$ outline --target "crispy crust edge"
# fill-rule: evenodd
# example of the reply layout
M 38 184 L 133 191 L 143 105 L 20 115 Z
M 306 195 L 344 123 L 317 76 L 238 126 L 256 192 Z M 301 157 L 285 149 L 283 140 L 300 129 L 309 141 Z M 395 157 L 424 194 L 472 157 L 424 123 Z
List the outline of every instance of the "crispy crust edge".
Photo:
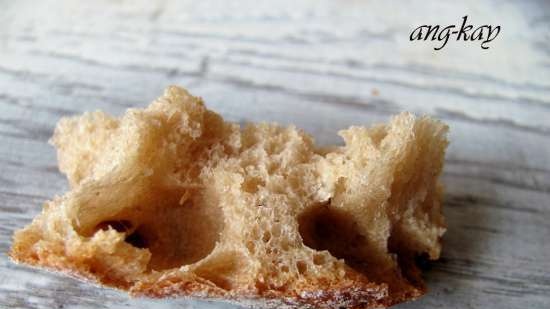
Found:
M 426 293 L 426 289 L 420 277 L 420 271 L 415 272 L 415 281 L 422 284 L 398 294 L 388 294 L 386 284 L 367 283 L 356 281 L 344 283 L 337 286 L 332 286 L 327 284 L 303 286 L 300 291 L 291 294 L 286 291 L 276 290 L 267 290 L 261 294 L 251 291 L 243 290 L 230 293 L 198 277 L 185 280 L 181 277 L 169 276 L 160 279 L 152 283 L 137 281 L 133 283 L 112 280 L 84 270 L 75 266 L 69 267 L 48 263 L 23 257 L 16 252 L 10 251 L 8 255 L 14 264 L 30 266 L 35 269 L 42 270 L 55 274 L 60 274 L 68 276 L 74 279 L 95 285 L 96 287 L 111 288 L 128 293 L 131 297 L 156 299 L 169 298 L 192 299 L 224 302 L 251 308 L 279 308 L 283 309 L 300 308 L 308 309 L 319 308 L 345 308 L 362 309 L 385 308 L 403 302 L 417 299 Z

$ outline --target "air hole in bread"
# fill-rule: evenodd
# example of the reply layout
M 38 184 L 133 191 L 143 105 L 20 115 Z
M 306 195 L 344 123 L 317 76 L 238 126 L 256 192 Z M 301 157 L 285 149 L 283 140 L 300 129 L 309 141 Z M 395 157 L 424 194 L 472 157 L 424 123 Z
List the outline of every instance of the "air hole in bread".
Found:
M 315 254 L 313 257 L 313 263 L 316 265 L 323 265 L 325 262 L 325 256 L 324 256 L 320 254 Z
M 152 254 L 150 267 L 155 270 L 162 270 L 192 264 L 201 260 L 211 253 L 219 239 L 221 230 L 223 226 L 223 216 L 219 208 L 215 205 L 205 203 L 199 197 L 193 201 L 189 201 L 181 205 L 177 203 L 166 208 L 159 209 L 146 220 L 139 231 Z
M 246 244 L 247 249 L 250 254 L 255 254 L 256 250 L 255 243 L 252 241 L 248 241 Z
M 265 183 L 261 178 L 257 177 L 249 177 L 242 183 L 241 187 L 243 191 L 254 194 L 255 193 L 259 190 L 259 187 L 264 186 L 265 186 Z
M 269 231 L 265 231 L 267 232 L 263 232 L 265 233 L 263 234 L 262 239 L 264 243 L 268 243 L 271 238 L 271 233 Z
M 352 216 L 344 211 L 333 207 L 327 202 L 312 207 L 301 215 L 298 220 L 299 224 L 299 231 L 306 246 L 319 251 L 327 250 L 333 256 L 345 260 L 347 264 L 355 264 L 358 259 L 360 259 L 361 249 L 367 245 L 365 237 L 358 232 L 357 224 Z M 325 261 L 321 255 L 314 255 L 314 264 L 321 264 Z
M 186 199 L 182 201 L 182 191 L 170 191 L 159 189 L 145 196 L 141 196 L 136 204 L 131 204 L 113 214 L 104 214 L 95 210 L 103 205 L 88 204 L 85 209 L 88 211 L 77 212 L 78 222 L 86 222 L 87 225 L 80 225 L 80 232 L 83 236 L 92 237 L 97 231 L 112 229 L 123 234 L 126 242 L 136 248 L 150 251 L 151 257 L 147 265 L 148 269 L 157 271 L 180 267 L 198 262 L 212 252 L 218 240 L 223 224 L 223 215 L 216 203 L 206 202 L 201 191 L 197 190 L 190 193 L 183 193 Z M 94 218 L 100 222 L 94 225 L 90 217 L 92 213 L 102 214 Z M 81 220 L 82 216 L 87 216 L 85 220 Z
M 150 241 L 147 240 L 138 229 L 126 237 L 125 240 L 128 243 L 137 248 L 143 249 L 148 247 Z
M 305 274 L 307 270 L 307 263 L 306 263 L 303 261 L 299 261 L 297 262 L 296 263 L 296 267 L 298 271 L 298 273 L 303 274 Z

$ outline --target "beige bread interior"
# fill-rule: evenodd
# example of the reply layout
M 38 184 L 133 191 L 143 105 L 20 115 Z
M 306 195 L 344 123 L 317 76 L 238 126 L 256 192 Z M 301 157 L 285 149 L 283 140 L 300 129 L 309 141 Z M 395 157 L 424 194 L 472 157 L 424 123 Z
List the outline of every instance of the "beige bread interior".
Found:
M 61 119 L 51 140 L 57 148 L 60 170 L 67 175 L 71 188 L 69 192 L 46 203 L 41 214 L 28 226 L 16 233 L 10 255 L 16 261 L 66 272 L 126 290 L 135 295 L 208 297 L 230 299 L 264 299 L 281 306 L 370 308 L 389 305 L 418 297 L 425 291 L 415 260 L 420 256 L 437 260 L 441 251 L 440 239 L 446 228 L 440 205 L 442 191 L 438 181 L 443 165 L 447 127 L 439 121 L 406 113 L 396 116 L 387 124 L 370 128 L 353 127 L 340 132 L 346 145 L 318 149 L 309 135 L 295 128 L 265 123 L 247 125 L 243 128 L 206 109 L 202 100 L 177 87 L 169 87 L 162 96 L 145 109 L 131 109 L 118 119 L 101 112 L 87 113 L 79 117 Z

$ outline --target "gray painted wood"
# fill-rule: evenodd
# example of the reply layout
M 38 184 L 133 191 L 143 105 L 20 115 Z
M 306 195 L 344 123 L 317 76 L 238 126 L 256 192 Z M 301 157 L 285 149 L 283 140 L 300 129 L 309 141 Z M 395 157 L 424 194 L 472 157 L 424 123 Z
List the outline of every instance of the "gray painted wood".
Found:
M 179 84 L 204 97 L 209 107 L 234 121 L 273 121 L 293 123 L 311 133 L 321 144 L 341 142 L 335 132 L 350 125 L 385 121 L 393 114 L 403 110 L 433 115 L 446 121 L 451 126 L 450 143 L 443 180 L 446 186 L 445 209 L 449 225 L 442 259 L 425 274 L 431 291 L 419 301 L 398 306 L 404 308 L 550 308 L 550 3 L 543 1 L 419 1 L 394 3 L 386 1 L 240 1 L 235 3 L 211 1 L 109 1 L 80 2 L 66 1 L 0 1 L 0 206 L 0 252 L 8 251 L 13 231 L 29 223 L 44 201 L 67 190 L 66 179 L 57 171 L 55 151 L 46 143 L 59 117 L 100 109 L 116 114 L 131 106 L 143 107 L 170 84 Z M 98 288 L 66 277 L 11 264 L 5 255 L 0 255 L 0 308 L 233 308 L 219 303 L 172 300 L 157 301 L 128 298 L 124 293 Z M 501 35 L 484 51 L 476 44 L 450 41 L 442 51 L 434 51 L 429 42 L 409 42 L 408 36 L 413 27 L 423 24 L 457 24 L 466 13 L 474 25 L 487 24 L 502 25 Z

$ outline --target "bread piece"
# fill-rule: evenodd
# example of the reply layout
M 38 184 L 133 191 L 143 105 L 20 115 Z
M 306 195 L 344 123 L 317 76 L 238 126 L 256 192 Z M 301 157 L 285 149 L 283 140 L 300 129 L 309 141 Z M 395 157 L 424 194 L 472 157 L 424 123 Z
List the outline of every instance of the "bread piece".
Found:
M 220 299 L 275 308 L 367 308 L 382 307 L 417 298 L 426 291 L 414 260 L 420 256 L 437 259 L 441 251 L 440 239 L 446 228 L 440 205 L 442 191 L 438 181 L 443 164 L 447 127 L 439 121 L 404 113 L 393 118 L 388 125 L 378 125 L 371 128 L 353 127 L 340 132 L 346 144 L 318 150 L 309 135 L 295 128 L 265 123 L 246 125 L 243 129 L 206 109 L 202 100 L 177 87 L 169 87 L 165 94 L 145 109 L 130 109 L 122 118 L 113 118 L 101 112 L 87 113 L 80 117 L 61 119 L 51 142 L 57 147 L 60 170 L 70 179 L 71 191 L 47 203 L 30 225 L 16 233 L 10 255 L 14 261 L 62 272 L 128 291 L 132 295 L 159 297 L 185 296 Z

